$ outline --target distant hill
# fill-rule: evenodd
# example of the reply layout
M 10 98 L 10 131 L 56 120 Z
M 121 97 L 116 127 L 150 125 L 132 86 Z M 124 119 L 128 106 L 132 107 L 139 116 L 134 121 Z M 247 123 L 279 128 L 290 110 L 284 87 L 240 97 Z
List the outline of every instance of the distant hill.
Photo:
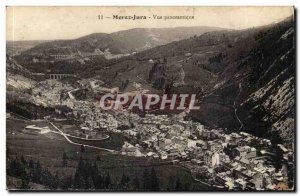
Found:
M 16 55 L 20 54 L 20 53 L 25 51 L 38 45 L 39 44 L 47 42 L 46 40 L 31 40 L 29 41 L 6 41 L 6 46 L 7 54 L 10 55 Z
M 121 31 L 109 34 L 101 33 L 96 33 L 78 38 L 79 39 L 65 40 L 57 40 L 44 43 L 38 45 L 24 52 L 24 54 L 34 54 L 34 55 L 46 53 L 49 54 L 69 54 L 74 53 L 79 51 L 85 53 L 89 53 L 94 52 L 97 48 L 103 52 L 107 50 L 113 54 L 122 54 L 145 50 L 156 46 L 165 44 L 187 38 L 193 36 L 202 34 L 206 32 L 221 30 L 221 28 L 211 27 L 203 27 L 187 27 L 165 28 L 139 28 Z
M 201 26 L 199 27 L 186 27 L 164 28 L 139 28 L 116 32 L 111 34 L 114 40 L 118 40 L 119 42 L 123 43 L 126 48 L 124 52 L 129 51 L 141 51 L 161 45 L 163 45 L 171 42 L 176 41 L 182 40 L 194 36 L 198 36 L 204 33 L 214 31 L 222 30 L 222 28 L 212 27 Z

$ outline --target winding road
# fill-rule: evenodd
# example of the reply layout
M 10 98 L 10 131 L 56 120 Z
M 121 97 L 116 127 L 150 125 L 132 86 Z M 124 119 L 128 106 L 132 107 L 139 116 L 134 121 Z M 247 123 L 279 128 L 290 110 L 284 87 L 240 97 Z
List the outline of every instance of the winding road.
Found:
M 120 151 L 117 151 L 110 149 L 103 148 L 89 145 L 77 143 L 72 141 L 68 138 L 67 134 L 66 134 L 62 131 L 55 125 L 51 122 L 47 120 L 45 121 L 47 122 L 53 126 L 68 142 L 74 145 L 82 146 L 87 147 L 93 148 L 95 149 L 102 150 L 113 153 L 117 153 Z
M 240 131 L 243 127 L 244 125 L 240 118 L 238 117 L 237 112 L 236 101 L 234 101 L 233 107 L 235 112 L 235 116 L 236 118 L 239 122 L 241 126 L 240 127 L 238 131 Z M 241 86 L 239 86 L 239 92 L 237 97 L 239 97 L 241 93 Z

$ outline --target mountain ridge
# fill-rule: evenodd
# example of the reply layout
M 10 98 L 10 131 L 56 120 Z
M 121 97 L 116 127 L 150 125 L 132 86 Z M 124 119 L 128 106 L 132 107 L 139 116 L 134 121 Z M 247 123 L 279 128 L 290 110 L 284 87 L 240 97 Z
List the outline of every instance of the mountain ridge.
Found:
M 48 48 L 57 49 L 59 53 L 61 51 L 56 48 L 61 47 L 69 47 L 74 48 L 73 52 L 76 52 L 76 50 L 80 50 L 83 52 L 92 52 L 96 49 L 99 49 L 103 51 L 107 49 L 113 54 L 125 53 L 129 53 L 143 50 L 174 41 L 179 39 L 183 39 L 191 36 L 203 34 L 205 32 L 219 30 L 223 28 L 202 26 L 197 27 L 185 27 L 163 28 L 137 28 L 126 30 L 110 33 L 94 33 L 80 37 L 75 39 L 59 40 L 48 41 L 32 48 L 26 51 L 25 50 L 25 54 L 35 53 L 39 53 L 44 52 L 40 50 L 47 50 L 51 52 L 52 51 Z

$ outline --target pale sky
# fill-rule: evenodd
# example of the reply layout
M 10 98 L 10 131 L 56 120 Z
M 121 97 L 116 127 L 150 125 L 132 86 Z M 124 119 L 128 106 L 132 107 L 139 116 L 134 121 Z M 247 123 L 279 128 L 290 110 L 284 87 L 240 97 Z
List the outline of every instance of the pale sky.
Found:
M 135 28 L 162 28 L 182 26 L 205 26 L 220 27 L 232 29 L 242 29 L 269 24 L 280 21 L 289 16 L 293 15 L 294 11 L 293 7 L 7 7 L 7 40 L 43 40 L 66 39 L 73 39 L 93 33 L 108 33 Z M 153 19 L 153 15 L 168 16 L 194 16 L 194 19 L 188 20 L 165 20 L 163 19 L 159 20 Z M 113 15 L 126 16 L 135 14 L 146 16 L 147 20 L 117 20 L 112 18 Z M 99 21 L 98 15 L 103 15 L 104 19 Z

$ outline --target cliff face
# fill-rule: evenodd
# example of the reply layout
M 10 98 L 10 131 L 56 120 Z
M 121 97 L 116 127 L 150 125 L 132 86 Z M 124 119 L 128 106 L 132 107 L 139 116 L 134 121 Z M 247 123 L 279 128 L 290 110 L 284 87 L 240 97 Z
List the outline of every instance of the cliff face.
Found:
M 262 121 L 268 125 L 268 130 L 272 135 L 276 132 L 281 136 L 285 143 L 292 144 L 295 128 L 295 124 L 294 120 L 295 116 L 295 65 L 294 28 L 292 23 L 287 21 L 286 23 L 278 27 L 274 27 L 273 36 L 266 35 L 262 38 L 260 46 L 261 50 L 261 54 L 262 70 L 253 76 L 252 80 L 256 81 L 257 88 L 249 95 L 246 101 L 244 101 L 245 107 L 255 115 L 257 111 L 262 113 Z
M 218 126 L 228 127 L 232 130 L 241 130 L 253 133 L 260 136 L 270 137 L 273 134 L 279 134 L 284 143 L 292 145 L 295 128 L 295 70 L 295 45 L 294 23 L 293 19 L 288 19 L 280 23 L 261 28 L 251 36 L 235 44 L 241 45 L 244 48 L 240 50 L 235 49 L 227 51 L 228 55 L 221 62 L 225 67 L 224 71 L 219 75 L 218 81 L 212 94 L 205 99 L 204 104 L 204 108 L 210 102 L 214 105 L 205 110 L 212 108 L 216 113 L 223 112 L 220 118 L 213 121 Z M 223 105 L 218 104 L 220 101 Z M 227 107 L 225 111 L 223 107 Z M 212 97 L 219 96 L 219 98 Z

